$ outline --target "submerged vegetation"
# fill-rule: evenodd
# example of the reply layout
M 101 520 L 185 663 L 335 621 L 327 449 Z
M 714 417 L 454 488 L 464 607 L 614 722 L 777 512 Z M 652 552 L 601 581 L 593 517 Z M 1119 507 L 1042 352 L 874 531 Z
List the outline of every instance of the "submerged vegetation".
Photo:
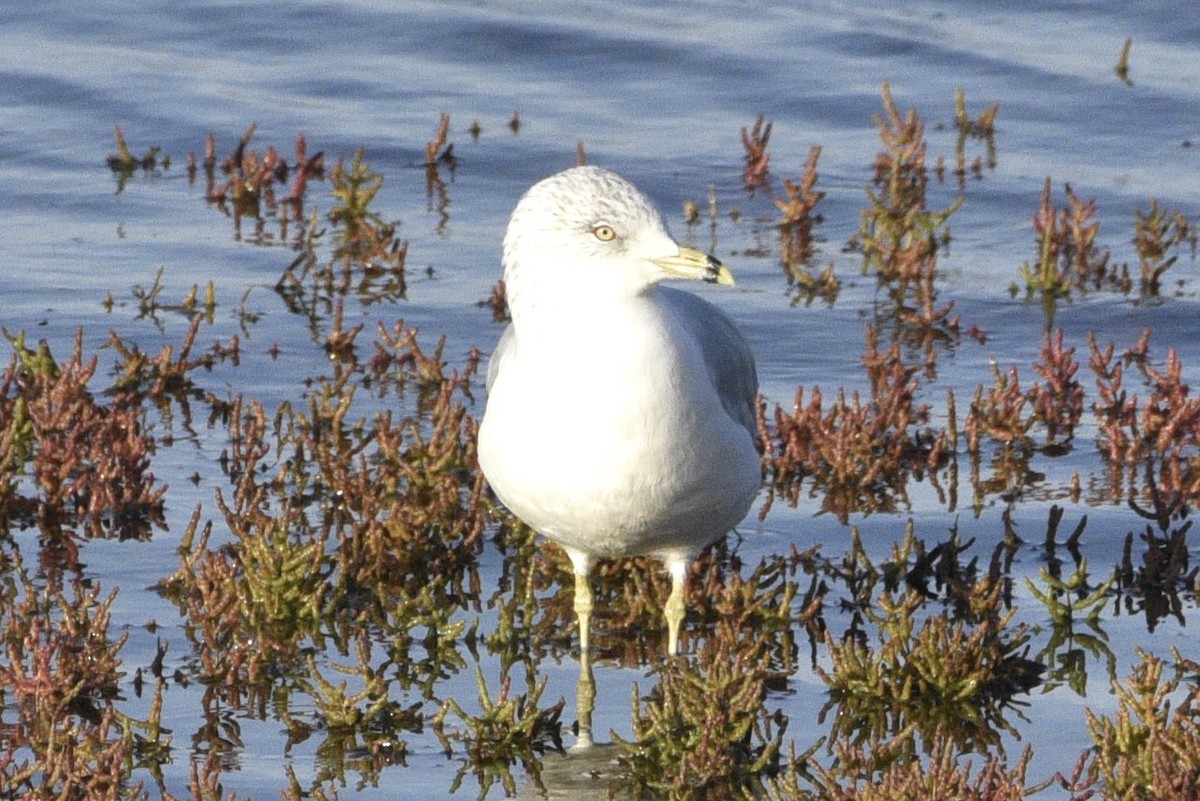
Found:
M 284 752 L 312 740 L 319 768 L 302 781 L 291 766 L 278 778 L 284 798 L 335 798 L 341 790 L 400 782 L 413 751 L 441 750 L 458 768 L 447 792 L 488 798 L 546 784 L 545 768 L 571 740 L 568 700 L 548 697 L 546 667 L 575 654 L 570 561 L 507 514 L 489 494 L 474 457 L 482 391 L 479 350 L 448 355 L 445 341 L 399 322 L 368 328 L 358 310 L 407 298 L 409 245 L 378 205 L 384 178 L 361 152 L 328 160 L 298 136 L 290 162 L 273 147 L 256 150 L 252 125 L 223 160 L 211 134 L 187 173 L 241 241 L 286 248 L 273 289 L 288 312 L 301 320 L 324 366 L 276 402 L 255 393 L 247 362 L 284 357 L 252 336 L 259 316 L 209 282 L 171 303 L 161 281 L 133 290 L 132 312 L 155 325 L 159 351 L 114 330 L 93 354 L 82 330 L 68 353 L 6 329 L 11 354 L 0 378 L 0 780 L 5 798 L 228 798 L 222 779 L 237 768 L 241 721 L 270 721 L 285 734 Z M 1193 798 L 1200 753 L 1200 666 L 1183 654 L 1140 650 L 1130 675 L 1121 676 L 1105 630 L 1113 616 L 1143 617 L 1148 628 L 1195 615 L 1199 569 L 1190 562 L 1190 514 L 1200 492 L 1200 412 L 1174 348 L 1151 348 L 1152 330 L 1130 344 L 1097 333 L 1075 343 L 1051 324 L 1054 305 L 1088 291 L 1134 292 L 1133 273 L 1099 245 L 1098 208 L 1066 187 L 1066 206 L 1055 209 L 1047 178 L 1033 220 L 1037 257 L 1013 271 L 1048 311 L 1046 327 L 1030 333 L 1032 364 L 993 364 L 991 384 L 938 390 L 940 358 L 970 340 L 987 341 L 939 297 L 939 262 L 971 176 L 981 180 L 997 163 L 995 104 L 972 120 L 961 91 L 954 102 L 956 196 L 933 203 L 945 180 L 945 157 L 929 168 L 925 126 L 915 109 L 901 113 L 885 84 L 877 124 L 883 149 L 865 175 L 865 207 L 849 246 L 878 290 L 865 326 L 861 388 L 797 387 L 792 408 L 758 404 L 766 503 L 806 504 L 839 520 L 909 509 L 912 488 L 926 484 L 947 512 L 1004 509 L 991 549 L 961 538 L 956 523 L 898 522 L 882 547 L 852 525 L 844 539 L 801 550 L 790 543 L 747 566 L 733 540 L 715 545 L 694 567 L 681 658 L 664 658 L 659 618 L 670 583 L 651 559 L 598 566 L 593 650 L 602 662 L 650 670 L 633 689 L 629 738 L 618 736 L 607 791 L 624 798 L 1015 799 L 1047 789 L 1081 799 Z M 742 191 L 765 196 L 764 227 L 793 299 L 836 304 L 841 286 L 833 261 L 822 267 L 820 146 L 811 147 L 798 180 L 773 181 L 769 123 L 762 116 L 743 131 Z M 166 531 L 171 511 L 183 525 L 171 564 L 161 565 L 153 590 L 179 612 L 178 624 L 117 624 L 112 609 L 124 588 L 104 587 L 86 567 L 95 540 L 129 540 L 129 559 Z M 1085 711 L 1091 746 L 1052 775 L 1031 775 L 1032 750 L 1007 753 L 1044 693 L 1061 686 L 1082 696 L 1097 668 L 1116 693 L 1115 712 Z M 1161 297 L 1168 272 L 1197 240 L 1194 222 L 1151 201 L 1134 222 L 1139 301 Z M 1043 464 L 1071 452 L 1092 452 L 1098 469 L 1054 491 L 1044 532 L 1020 533 L 1010 514 L 1023 495 L 1042 490 Z M 423 153 L 428 204 L 443 226 L 449 212 L 444 175 L 458 169 L 445 113 Z M 154 472 L 173 447 L 200 451 L 208 470 L 190 477 L 206 500 L 180 512 L 170 483 Z M 1081 518 L 1061 537 L 1066 501 L 1130 506 L 1138 524 L 1113 536 Z M 109 165 L 121 190 L 141 172 L 171 168 L 158 149 L 133 157 L 119 128 Z M 820 685 L 827 695 L 818 720 L 788 719 L 781 698 Z M 219 309 L 232 312 L 241 332 L 205 344 Z M 153 641 L 153 661 L 133 666 L 122 656 L 131 638 Z M 503 285 L 498 283 L 478 314 L 504 319 Z M 189 717 L 175 706 L 198 699 L 195 732 L 163 725 Z M 1020 566 L 1022 553 L 1040 560 L 1037 578 Z M 714 236 L 719 222 L 715 192 L 708 203 Z M 188 764 L 186 785 L 167 774 Z

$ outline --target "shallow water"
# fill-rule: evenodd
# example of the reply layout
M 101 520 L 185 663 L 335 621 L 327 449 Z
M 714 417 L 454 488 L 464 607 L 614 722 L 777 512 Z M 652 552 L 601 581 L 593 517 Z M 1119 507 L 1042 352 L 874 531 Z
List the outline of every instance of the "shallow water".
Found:
M 374 205 L 409 241 L 407 299 L 346 308 L 347 323 L 405 320 L 430 340 L 447 335 L 446 361 L 460 365 L 473 344 L 487 351 L 500 332 L 482 302 L 499 276 L 499 241 L 516 198 L 535 179 L 573 164 L 581 142 L 589 160 L 624 173 L 657 201 L 677 236 L 713 250 L 735 270 L 737 289 L 696 288 L 734 316 L 756 351 L 764 397 L 789 409 L 796 386 L 861 389 L 867 384 L 858 356 L 879 293 L 845 243 L 857 229 L 875 152 L 881 81 L 888 80 L 900 109 L 917 108 L 926 122 L 930 159 L 954 157 L 954 91 L 962 88 L 972 115 L 997 102 L 997 166 L 965 181 L 930 184 L 932 209 L 966 197 L 951 221 L 953 241 L 941 260 L 940 298 L 988 336 L 943 349 L 927 400 L 941 410 L 946 388 L 955 388 L 962 411 L 976 384 L 991 385 L 990 363 L 1030 365 L 1041 347 L 1042 305 L 1008 295 L 1021 264 L 1036 257 L 1030 219 L 1047 175 L 1060 203 L 1064 181 L 1097 203 L 1101 246 L 1134 264 L 1132 216 L 1152 199 L 1196 218 L 1199 167 L 1200 19 L 1172 3 L 911 3 L 902 11 L 869 11 L 854 3 L 693 3 L 585 5 L 565 15 L 550 3 L 433 3 L 145 4 L 64 2 L 0 9 L 0 204 L 5 216 L 4 270 L 0 270 L 0 324 L 67 353 L 77 328 L 91 353 L 114 331 L 149 352 L 178 341 L 188 324 L 182 313 L 139 320 L 132 289 L 150 286 L 161 268 L 164 298 L 177 303 L 194 283 L 214 282 L 221 305 L 202 341 L 243 334 L 243 366 L 220 365 L 203 382 L 221 397 L 247 393 L 268 407 L 297 400 L 327 358 L 302 319 L 290 314 L 272 287 L 293 256 L 278 243 L 261 246 L 205 202 L 203 185 L 188 182 L 184 158 L 215 131 L 219 154 L 228 153 L 249 124 L 258 123 L 255 144 L 289 150 L 302 130 L 311 150 L 349 158 L 359 147 L 386 182 Z M 168 530 L 146 543 L 87 542 L 84 561 L 103 588 L 120 588 L 113 615 L 131 637 L 121 656 L 129 673 L 153 660 L 156 637 L 173 643 L 167 668 L 181 667 L 185 649 L 176 608 L 148 588 L 176 568 L 178 537 L 197 502 L 212 516 L 225 433 L 201 424 L 179 446 L 159 449 L 153 470 L 168 485 Z M 1064 528 L 1089 516 L 1081 550 L 1100 575 L 1118 560 L 1125 534 L 1145 525 L 1118 504 L 1071 503 L 1063 488 L 1075 471 L 1087 480 L 1100 470 L 1087 427 L 1070 455 L 1037 463 L 1045 474 L 1012 503 L 994 494 L 973 510 L 969 487 L 951 504 L 917 484 L 900 514 L 853 517 L 873 553 L 887 554 L 911 517 L 919 534 L 936 542 L 955 525 L 985 559 L 1002 534 L 1001 513 L 1008 510 L 1029 543 L 1039 543 L 1051 500 L 1066 506 Z M 768 197 L 743 190 L 740 130 L 761 114 L 772 123 L 771 176 L 799 178 L 810 145 L 821 144 L 818 264 L 832 261 L 844 286 L 835 304 L 793 305 L 773 248 L 775 210 Z M 1168 275 L 1167 299 L 1152 303 L 1106 292 L 1059 304 L 1054 321 L 1083 360 L 1088 330 L 1124 348 L 1153 326 L 1152 354 L 1178 347 L 1188 383 L 1200 381 L 1200 337 L 1195 262 L 1185 256 Z M 1067 690 L 1034 691 L 1020 737 L 1035 748 L 1032 779 L 1067 770 L 1089 742 L 1080 707 L 1112 712 L 1107 666 L 1090 663 L 1087 698 Z M 313 740 L 287 748 L 278 720 L 236 719 L 241 741 L 222 780 L 239 797 L 276 798 L 290 763 L 305 787 L 320 765 Z M 737 553 L 750 565 L 793 544 L 840 554 L 849 530 L 807 498 L 796 510 L 778 502 L 765 520 L 747 519 Z M 1173 645 L 1197 659 L 1195 598 L 1150 631 L 1144 618 L 1114 610 L 1104 623 L 1119 678 L 1127 675 L 1137 645 L 1166 656 Z M 462 762 L 427 732 L 409 738 L 408 766 L 390 768 L 364 796 L 422 798 L 445 794 Z M 773 703 L 792 719 L 788 735 L 802 750 L 815 742 L 825 686 L 804 664 Z M 164 768 L 168 790 L 185 793 L 197 688 L 171 685 L 165 714 L 174 733 L 173 761 Z M 600 664 L 595 731 L 630 736 L 629 688 L 644 672 Z M 441 111 L 449 114 L 457 164 L 442 207 L 425 193 L 424 149 Z M 155 144 L 172 156 L 171 168 L 133 175 L 121 189 L 105 163 L 119 124 L 137 155 Z M 566 696 L 571 721 L 576 665 L 539 665 L 550 681 L 544 701 Z M 704 205 L 711 185 L 719 208 L 718 224 L 684 224 L 683 201 Z M 1019 619 L 1043 627 L 1045 610 L 1018 585 Z M 1129 86 L 1113 70 L 1124 38 L 1133 38 Z M 473 665 L 448 682 L 466 700 L 475 698 Z M 1017 558 L 1032 578 L 1046 556 L 1029 546 Z M 259 321 L 242 331 L 235 313 L 242 296 Z M 501 568 L 484 556 L 482 570 L 493 586 Z M 35 549 L 32 532 L 13 533 L 28 554 Z M 483 128 L 477 141 L 466 132 L 473 119 Z M 469 776 L 458 797 L 476 794 Z

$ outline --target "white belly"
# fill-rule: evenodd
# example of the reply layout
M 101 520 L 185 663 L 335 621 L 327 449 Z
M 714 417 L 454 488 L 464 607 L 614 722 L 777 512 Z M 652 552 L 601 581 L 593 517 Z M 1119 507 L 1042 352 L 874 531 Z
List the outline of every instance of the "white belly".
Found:
M 662 365 L 696 364 L 697 358 L 674 352 L 678 338 L 665 331 L 663 336 L 623 341 L 618 320 L 606 342 L 572 341 L 567 337 L 517 342 L 514 357 L 506 361 L 492 385 L 479 435 L 479 462 L 494 491 L 506 506 L 535 530 L 567 547 L 600 556 L 697 552 L 743 519 L 760 485 L 759 459 L 749 432 L 726 413 L 706 375 L 687 375 Z M 658 319 L 656 324 L 669 327 L 670 321 Z

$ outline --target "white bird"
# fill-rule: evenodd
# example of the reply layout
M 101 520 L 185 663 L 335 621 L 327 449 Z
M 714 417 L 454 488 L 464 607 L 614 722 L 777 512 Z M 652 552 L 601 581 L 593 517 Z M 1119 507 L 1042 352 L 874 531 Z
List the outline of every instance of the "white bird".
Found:
M 757 381 L 754 359 L 745 340 L 725 314 L 697 295 L 660 285 L 664 279 L 685 278 L 732 285 L 732 274 L 714 257 L 676 243 L 648 198 L 624 178 L 601 168 L 582 165 L 535 183 L 516 205 L 503 243 L 504 280 L 512 319 L 491 357 L 487 379 L 488 397 L 478 439 L 478 462 L 498 498 L 520 519 L 564 549 L 573 564 L 581 659 L 587 663 L 593 596 L 589 573 L 597 559 L 648 555 L 666 562 L 673 585 L 665 610 L 669 654 L 677 652 L 688 568 L 699 552 L 742 521 L 762 483 L 755 420 Z

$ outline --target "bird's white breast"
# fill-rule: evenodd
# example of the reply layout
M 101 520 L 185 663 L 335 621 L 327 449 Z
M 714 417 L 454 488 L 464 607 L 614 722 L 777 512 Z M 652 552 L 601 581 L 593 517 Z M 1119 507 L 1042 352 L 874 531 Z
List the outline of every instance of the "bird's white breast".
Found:
M 541 533 L 565 545 L 601 555 L 696 551 L 738 523 L 759 485 L 758 459 L 750 434 L 726 413 L 709 378 L 697 345 L 650 297 L 604 309 L 588 308 L 559 313 L 539 310 L 536 326 L 520 327 L 491 387 L 479 438 L 479 462 L 497 495 L 517 515 Z

